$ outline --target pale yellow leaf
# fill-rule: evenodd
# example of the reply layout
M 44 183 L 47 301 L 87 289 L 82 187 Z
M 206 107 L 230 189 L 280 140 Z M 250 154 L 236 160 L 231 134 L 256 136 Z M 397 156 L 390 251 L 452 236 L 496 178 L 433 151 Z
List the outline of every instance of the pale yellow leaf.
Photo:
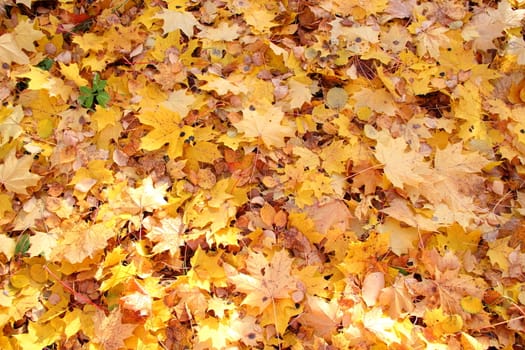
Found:
M 0 167 L 0 183 L 2 183 L 7 190 L 12 191 L 16 193 L 27 194 L 27 188 L 36 185 L 40 179 L 39 175 L 34 174 L 29 171 L 33 162 L 33 158 L 28 155 L 23 156 L 20 158 L 16 158 L 16 151 L 12 150 L 6 157 L 3 164 Z
M 182 117 L 186 117 L 186 116 L 192 108 L 193 103 L 198 99 L 192 94 L 187 94 L 187 89 L 179 89 L 181 90 L 176 90 L 170 93 L 168 100 L 162 103 L 164 107 L 176 113 Z
M 156 243 L 152 250 L 153 254 L 161 253 L 168 250 L 171 256 L 176 256 L 180 251 L 180 247 L 185 244 L 182 235 L 184 233 L 185 227 L 180 216 L 173 218 L 169 217 L 165 218 L 161 221 L 161 226 L 153 226 L 146 236 L 151 241 Z
M 249 91 L 248 87 L 244 84 L 232 81 L 231 79 L 227 79 L 211 74 L 204 74 L 200 75 L 196 75 L 199 80 L 207 81 L 204 85 L 200 86 L 200 89 L 206 91 L 214 91 L 220 95 L 225 95 L 230 92 L 236 95 L 241 94 L 247 94 Z
M 122 323 L 122 313 L 120 309 L 116 308 L 107 316 L 102 311 L 98 310 L 94 318 L 95 334 L 93 341 L 101 346 L 105 350 L 116 350 L 126 348 L 124 341 L 128 338 L 132 336 L 134 330 L 138 324 Z
M 300 108 L 303 104 L 311 101 L 312 93 L 311 84 L 306 83 L 300 79 L 295 78 L 291 78 L 288 82 L 289 86 L 289 101 L 291 109 Z
M 375 156 L 380 162 L 384 164 L 384 170 L 385 174 L 394 186 L 401 188 L 406 184 L 413 186 L 418 186 L 425 181 L 425 176 L 430 174 L 430 169 L 429 164 L 425 162 L 422 155 L 410 149 L 407 150 L 408 145 L 403 137 L 393 138 L 386 132 L 381 131 L 378 138 L 375 152 Z
M 167 184 L 159 185 L 161 186 L 154 187 L 152 178 L 148 176 L 148 177 L 144 179 L 142 185 L 138 188 L 130 188 L 129 191 L 130 196 L 135 204 L 141 209 L 147 211 L 152 211 L 158 208 L 168 203 L 167 202 L 164 197 L 166 194 Z
M 83 222 L 63 230 L 61 237 L 60 244 L 55 247 L 52 254 L 54 259 L 64 259 L 74 264 L 77 263 L 81 263 L 85 258 L 92 257 L 107 246 L 107 240 L 116 234 L 110 227 L 100 223 L 89 225 Z
M 195 17 L 189 12 L 184 12 L 174 11 L 165 9 L 161 12 L 154 16 L 154 18 L 162 19 L 164 23 L 163 24 L 163 30 L 164 34 L 166 34 L 174 31 L 180 29 L 184 34 L 190 38 L 193 37 L 194 26 L 199 26 L 199 23 Z
M 228 23 L 224 21 L 219 23 L 218 27 L 205 27 L 197 36 L 197 37 L 206 39 L 214 41 L 232 41 L 238 39 L 240 34 L 241 27 L 236 23 Z
M 362 88 L 361 90 L 353 94 L 352 98 L 355 102 L 354 109 L 357 113 L 361 107 L 367 107 L 378 113 L 382 113 L 390 116 L 394 116 L 398 109 L 396 104 L 392 96 L 388 90 L 384 89 L 376 89 Z
M 29 64 L 29 58 L 21 49 L 17 44 L 13 33 L 7 33 L 0 36 L 0 62 L 8 63 Z
M 281 124 L 284 117 L 282 110 L 274 106 L 265 106 L 258 108 L 245 108 L 243 111 L 243 120 L 233 124 L 239 132 L 243 132 L 245 137 L 252 138 L 261 138 L 264 143 L 269 147 L 280 147 L 284 146 L 286 137 L 293 137 L 295 134 L 295 128 L 291 125 Z
M 13 108 L 4 107 L 0 114 L 0 146 L 4 145 L 11 140 L 13 140 L 20 136 L 23 131 L 22 127 L 20 125 L 21 120 L 23 119 L 24 115 L 21 105 L 17 105 Z
M 17 46 L 27 51 L 31 52 L 35 51 L 34 41 L 40 40 L 45 35 L 40 31 L 34 29 L 33 23 L 26 21 L 22 21 L 17 24 L 18 25 L 14 28 L 13 33 Z
M 29 238 L 31 245 L 28 251 L 29 255 L 32 257 L 40 256 L 41 255 L 47 259 L 49 259 L 53 250 L 57 244 L 57 238 L 56 234 L 52 233 L 42 232 L 37 232 Z
M 142 317 L 151 315 L 152 311 L 152 303 L 153 299 L 150 295 L 139 292 L 135 292 L 122 297 L 121 296 L 120 300 L 124 309 L 135 311 L 139 313 Z
M 14 238 L 10 237 L 5 233 L 0 233 L 0 253 L 3 253 L 9 261 L 12 257 L 13 257 L 15 252 L 16 242 Z
M 290 274 L 293 259 L 289 258 L 288 251 L 282 250 L 275 253 L 269 262 L 264 255 L 256 253 L 250 255 L 247 259 L 247 268 L 249 274 L 239 273 L 230 265 L 225 265 L 224 268 L 229 280 L 235 284 L 237 290 L 247 294 L 242 303 L 259 308 L 261 312 L 272 304 L 277 299 L 289 299 L 291 293 L 297 289 L 296 282 L 296 278 Z

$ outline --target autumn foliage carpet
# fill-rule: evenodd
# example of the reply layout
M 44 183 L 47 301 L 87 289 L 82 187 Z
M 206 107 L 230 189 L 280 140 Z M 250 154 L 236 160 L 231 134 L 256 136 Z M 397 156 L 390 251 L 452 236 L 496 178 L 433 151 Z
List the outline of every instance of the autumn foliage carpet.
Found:
M 127 0 L 60 1 L 4 0 L 0 1 L 0 346 L 1 350 L 240 349 L 521 349 L 525 344 L 525 82 L 525 1 L 320 0 L 314 1 L 197 0 L 193 1 Z

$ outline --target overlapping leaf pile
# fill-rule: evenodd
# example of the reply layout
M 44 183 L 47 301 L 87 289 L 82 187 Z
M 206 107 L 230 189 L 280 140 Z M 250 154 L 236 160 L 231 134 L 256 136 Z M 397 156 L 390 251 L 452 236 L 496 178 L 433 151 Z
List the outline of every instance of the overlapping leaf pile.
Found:
M 0 185 L 0 284 L 0 348 L 5 349 L 338 349 L 397 348 L 402 349 L 507 348 L 524 343 L 525 319 L 524 187 L 525 171 L 525 43 L 522 32 L 525 15 L 521 0 L 488 2 L 391 0 L 255 1 L 250 0 L 144 1 L 103 0 L 83 3 L 9 0 L 2 2 L 0 46 Z

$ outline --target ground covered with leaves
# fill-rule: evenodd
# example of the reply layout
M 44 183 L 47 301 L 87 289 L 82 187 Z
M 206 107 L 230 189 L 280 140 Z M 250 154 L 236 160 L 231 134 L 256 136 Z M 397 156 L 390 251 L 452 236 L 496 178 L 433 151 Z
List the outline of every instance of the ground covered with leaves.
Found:
M 525 42 L 522 35 L 525 13 L 520 0 L 484 1 L 346 0 L 298 1 L 211 0 L 179 1 L 98 0 L 89 2 L 2 0 L 0 11 L 0 187 L 0 348 L 5 349 L 373 349 L 512 349 L 525 343 L 525 225 Z

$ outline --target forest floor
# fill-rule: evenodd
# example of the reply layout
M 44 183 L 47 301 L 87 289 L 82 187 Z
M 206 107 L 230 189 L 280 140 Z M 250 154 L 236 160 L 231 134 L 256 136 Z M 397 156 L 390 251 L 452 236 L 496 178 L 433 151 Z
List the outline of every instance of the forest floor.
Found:
M 297 0 L 260 2 L 252 0 L 141 1 L 137 0 L 54 1 L 2 0 L 0 10 L 0 344 L 3 350 L 66 349 L 517 349 L 525 345 L 525 189 L 525 7 L 523 1 Z

